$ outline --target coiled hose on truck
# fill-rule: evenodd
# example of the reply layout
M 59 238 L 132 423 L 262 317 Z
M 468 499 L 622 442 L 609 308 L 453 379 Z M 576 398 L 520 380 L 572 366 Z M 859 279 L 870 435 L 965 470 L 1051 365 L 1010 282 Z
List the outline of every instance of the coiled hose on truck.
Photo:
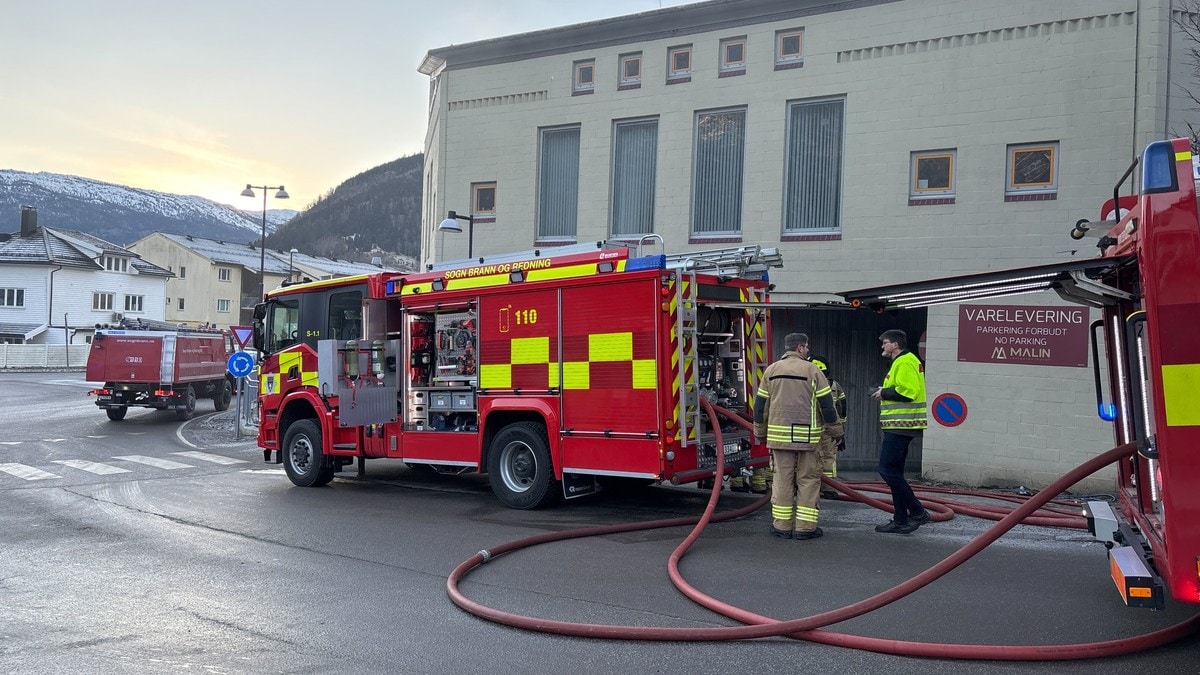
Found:
M 958 567 L 1075 483 L 1099 469 L 1133 452 L 1133 444 L 1124 444 L 1091 459 L 1061 477 L 1003 517 L 996 524 L 939 563 L 891 589 L 841 608 L 802 618 L 781 620 L 752 613 L 712 598 L 691 586 L 679 572 L 679 562 L 709 524 L 742 517 L 769 503 L 769 495 L 739 509 L 715 514 L 721 486 L 718 480 L 702 515 L 577 529 L 534 536 L 482 550 L 458 565 L 447 579 L 447 592 L 453 602 L 465 611 L 493 622 L 527 630 L 578 637 L 654 641 L 711 641 L 786 636 L 814 642 L 895 655 L 976 660 L 1045 661 L 1108 657 L 1159 647 L 1194 633 L 1200 626 L 1200 614 L 1169 627 L 1145 635 L 1102 642 L 1055 645 L 1030 645 L 1018 646 L 928 643 L 882 639 L 821 630 L 825 626 L 849 620 L 905 597 Z M 710 610 L 745 624 L 740 626 L 700 628 L 628 626 L 569 622 L 515 614 L 489 607 L 468 598 L 459 588 L 460 582 L 475 568 L 507 553 L 554 541 L 686 525 L 696 525 L 668 558 L 668 573 L 673 584 L 687 597 Z M 716 430 L 716 448 L 724 445 L 717 418 L 717 412 L 745 427 L 750 423 L 731 411 L 719 409 L 700 399 Z M 828 481 L 837 488 L 863 502 L 890 510 L 890 506 L 853 490 L 842 482 Z M 953 515 L 948 505 L 934 505 L 934 520 L 946 520 Z M 716 475 L 723 476 L 723 455 L 717 452 Z

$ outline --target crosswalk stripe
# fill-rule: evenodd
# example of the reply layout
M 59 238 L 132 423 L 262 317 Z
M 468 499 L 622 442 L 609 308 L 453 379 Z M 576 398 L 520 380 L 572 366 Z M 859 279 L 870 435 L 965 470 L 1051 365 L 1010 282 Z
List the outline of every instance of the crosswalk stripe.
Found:
M 244 460 L 213 454 L 195 451 L 184 451 L 172 453 L 173 454 L 198 460 L 224 465 L 230 465 L 247 462 Z
M 195 468 L 192 465 L 186 464 L 165 459 L 139 455 L 131 455 L 129 456 L 118 456 L 113 458 L 165 469 Z
M 27 480 L 42 480 L 46 479 L 59 478 L 60 476 L 26 465 L 14 463 L 5 463 L 0 465 L 0 470 L 13 476 Z
M 130 470 L 106 464 L 82 460 L 53 460 L 57 463 L 77 469 L 100 475 L 105 475 L 130 472 Z

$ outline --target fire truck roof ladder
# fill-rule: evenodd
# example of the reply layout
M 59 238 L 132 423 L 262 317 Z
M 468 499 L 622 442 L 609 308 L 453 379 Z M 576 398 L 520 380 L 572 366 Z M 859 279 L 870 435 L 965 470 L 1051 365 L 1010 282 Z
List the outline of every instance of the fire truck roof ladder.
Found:
M 783 267 L 782 256 L 777 248 L 764 248 L 758 245 L 743 246 L 670 254 L 665 256 L 667 269 L 680 269 L 689 271 L 747 278 L 762 278 L 770 267 Z
M 177 323 L 150 319 L 125 317 L 120 322 L 112 324 L 111 328 L 125 330 L 164 331 L 178 332 L 182 331 L 203 332 L 214 332 L 214 329 L 205 329 L 182 326 Z
M 509 263 L 535 258 L 577 254 L 611 249 L 630 248 L 626 245 L 605 241 L 583 243 L 559 246 L 551 246 L 514 252 L 490 255 L 467 259 L 451 260 L 427 265 L 427 271 L 438 271 L 467 268 L 479 265 Z
M 777 248 L 764 248 L 758 245 L 752 245 L 668 254 L 665 253 L 665 242 L 659 234 L 648 234 L 643 236 L 634 249 L 636 256 L 642 256 L 642 246 L 657 241 L 667 269 L 679 269 L 691 272 L 704 272 L 716 275 L 760 279 L 765 276 L 770 267 L 783 267 L 782 256 Z

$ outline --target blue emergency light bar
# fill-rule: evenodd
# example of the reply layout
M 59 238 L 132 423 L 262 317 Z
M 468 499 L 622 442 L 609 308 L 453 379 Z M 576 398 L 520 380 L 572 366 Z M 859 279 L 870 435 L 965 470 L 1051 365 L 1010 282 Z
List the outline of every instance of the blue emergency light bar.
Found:
M 1148 145 L 1143 153 L 1142 162 L 1142 186 L 1141 193 L 1146 194 L 1178 191 L 1177 175 L 1175 168 L 1175 152 L 1171 141 L 1157 141 Z
M 664 269 L 666 262 L 666 256 L 661 254 L 637 257 L 627 260 L 625 267 L 625 271 L 633 271 L 653 269 Z

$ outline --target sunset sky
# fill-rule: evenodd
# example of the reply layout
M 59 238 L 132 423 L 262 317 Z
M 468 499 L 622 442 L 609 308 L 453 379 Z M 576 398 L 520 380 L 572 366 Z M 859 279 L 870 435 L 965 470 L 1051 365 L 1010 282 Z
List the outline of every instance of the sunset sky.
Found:
M 405 0 L 264 0 L 252 3 L 223 0 L 0 0 L 0 169 L 69 174 L 141 188 L 202 197 L 248 209 L 261 208 L 261 200 L 238 197 L 245 184 L 286 186 L 292 200 L 272 200 L 268 207 L 301 209 L 346 179 L 385 162 L 423 150 L 429 79 L 415 71 L 428 49 L 690 3 L 678 0 L 609 0 L 598 4 L 553 0 L 448 0 L 434 3 Z

